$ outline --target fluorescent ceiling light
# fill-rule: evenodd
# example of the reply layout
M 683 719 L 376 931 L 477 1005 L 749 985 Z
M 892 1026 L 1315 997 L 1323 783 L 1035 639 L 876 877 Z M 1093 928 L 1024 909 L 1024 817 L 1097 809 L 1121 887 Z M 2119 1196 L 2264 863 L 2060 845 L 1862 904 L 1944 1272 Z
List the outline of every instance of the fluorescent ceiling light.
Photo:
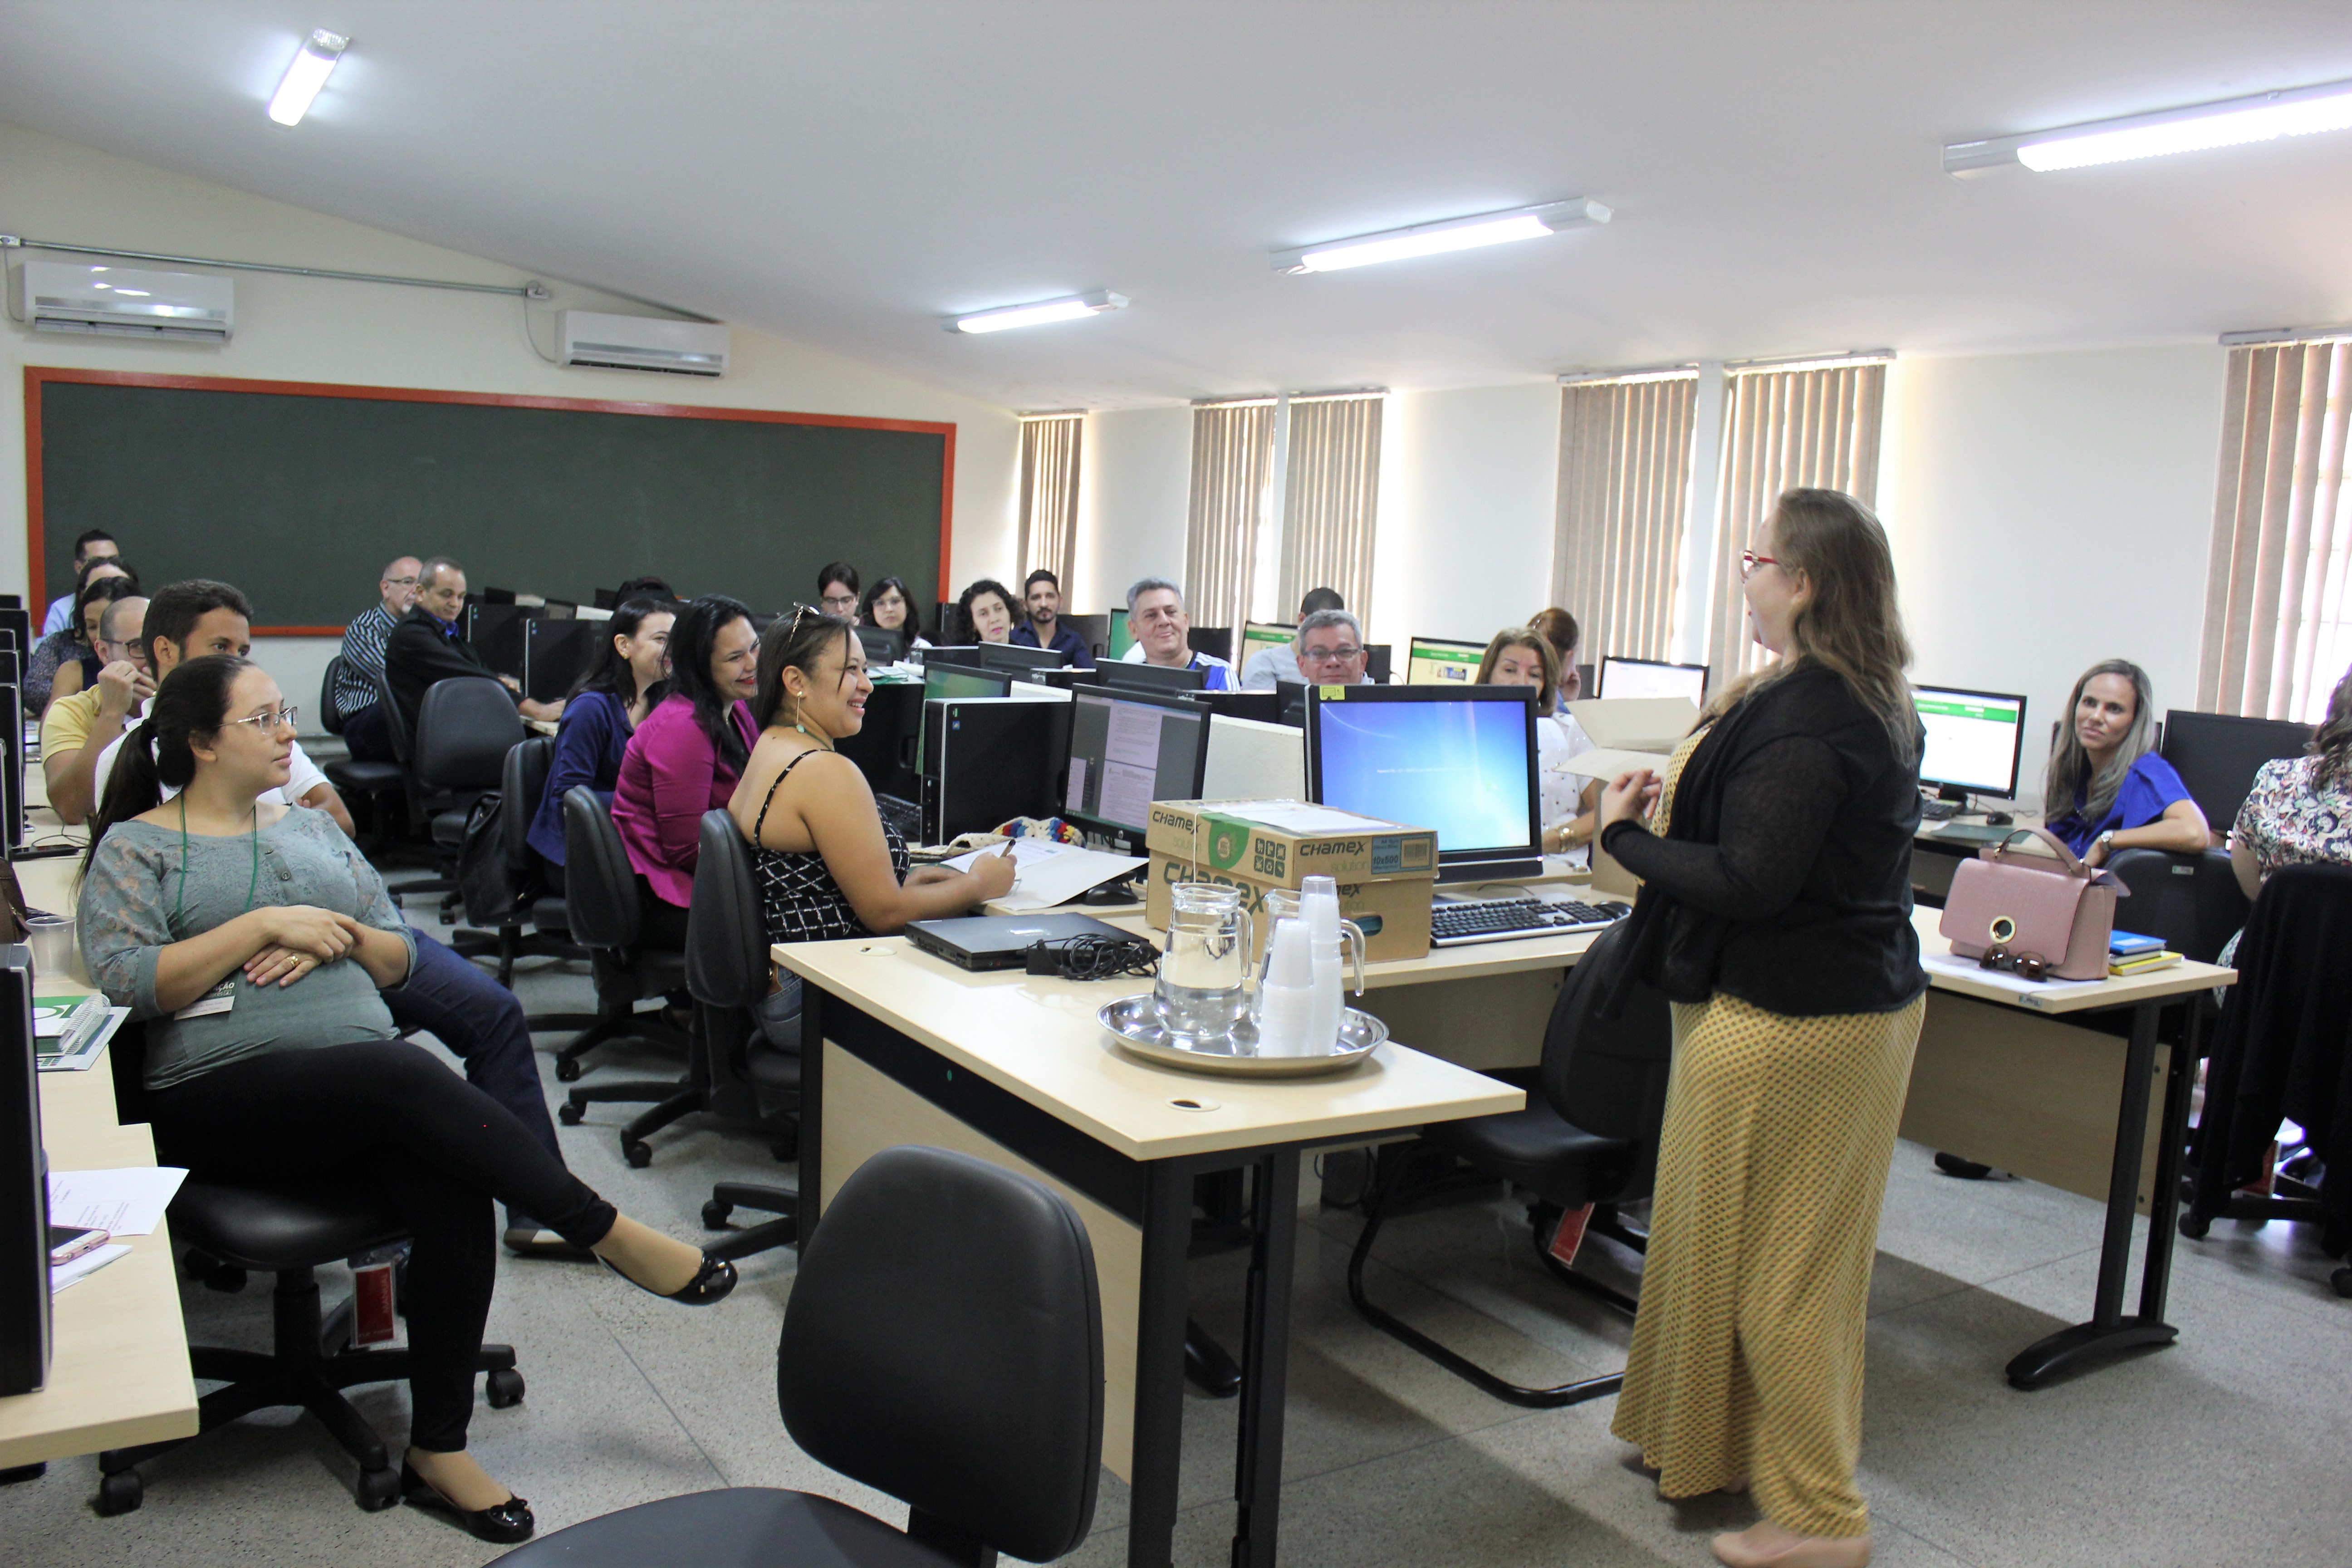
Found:
M 951 332 L 982 333 L 1072 320 L 1125 308 L 1129 302 L 1127 297 L 1104 289 L 1023 305 L 1002 308 L 944 319 L 943 329 Z
M 1544 237 L 1566 227 L 1609 222 L 1613 211 L 1599 202 L 1578 198 L 1558 203 L 1412 226 L 1409 227 L 1271 252 L 1273 269 L 1286 273 L 1329 271 Z
M 1943 163 L 1948 174 L 1966 178 L 2017 164 L 2037 172 L 2052 172 L 2352 128 L 2352 82 L 2340 81 L 2006 137 L 1946 145 Z
M 293 127 L 301 120 L 326 82 L 350 41 L 346 37 L 318 28 L 312 32 L 289 65 L 268 107 L 268 117 L 281 126 Z

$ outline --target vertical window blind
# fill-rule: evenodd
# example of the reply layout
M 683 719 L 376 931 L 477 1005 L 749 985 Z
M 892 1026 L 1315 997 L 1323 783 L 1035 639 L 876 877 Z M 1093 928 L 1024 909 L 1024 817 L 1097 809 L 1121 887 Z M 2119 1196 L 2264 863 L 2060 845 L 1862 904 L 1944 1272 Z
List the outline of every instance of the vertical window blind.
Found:
M 2342 483 L 2348 419 L 2352 419 L 2352 340 L 2332 338 L 2232 348 L 2227 362 L 2223 426 L 2199 678 L 2198 707 L 2209 711 L 2316 722 L 2352 656 L 2352 509 Z
M 1590 654 L 1659 659 L 1670 658 L 1685 528 L 1698 380 L 1696 367 L 1573 384 L 1563 388 L 1551 603 L 1577 613 Z
M 1274 398 L 1194 405 L 1184 588 L 1191 619 L 1196 626 L 1234 626 L 1245 619 L 1252 599 L 1258 533 L 1267 505 L 1267 489 L 1272 474 L 1276 409 Z
M 1367 623 L 1370 616 L 1384 395 L 1374 394 L 1290 398 L 1277 618 L 1289 619 L 1307 590 L 1321 586 L 1335 589 L 1351 611 Z
M 1740 554 L 1759 543 L 1763 524 L 1779 495 L 1792 488 L 1840 489 L 1874 507 L 1887 357 L 1850 356 L 1840 360 L 1728 366 L 1717 504 L 1709 644 L 1711 693 L 1761 663 L 1764 656 L 1747 630 Z
M 1023 575 L 1040 568 L 1053 573 L 1068 593 L 1072 582 L 1078 502 L 1080 455 L 1084 424 L 1083 414 L 1023 416 L 1020 457 L 1019 562 Z

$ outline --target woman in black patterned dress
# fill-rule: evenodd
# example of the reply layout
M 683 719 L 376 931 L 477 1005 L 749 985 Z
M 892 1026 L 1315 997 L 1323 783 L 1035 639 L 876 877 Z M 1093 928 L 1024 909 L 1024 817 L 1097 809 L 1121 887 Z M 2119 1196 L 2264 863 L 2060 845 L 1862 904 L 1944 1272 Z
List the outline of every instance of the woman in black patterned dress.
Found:
M 859 732 L 870 690 L 862 647 L 848 620 L 802 606 L 772 622 L 761 639 L 752 713 L 762 730 L 730 803 L 730 815 L 751 847 L 767 939 L 773 943 L 896 933 L 910 921 L 960 913 L 1010 890 L 1014 872 L 1009 857 L 983 857 L 969 873 L 931 866 L 910 870 L 904 843 L 880 818 L 869 784 L 856 764 L 835 751 L 835 742 Z M 797 1049 L 800 990 L 797 978 L 779 970 L 772 995 L 760 1010 L 763 1033 L 780 1048 Z

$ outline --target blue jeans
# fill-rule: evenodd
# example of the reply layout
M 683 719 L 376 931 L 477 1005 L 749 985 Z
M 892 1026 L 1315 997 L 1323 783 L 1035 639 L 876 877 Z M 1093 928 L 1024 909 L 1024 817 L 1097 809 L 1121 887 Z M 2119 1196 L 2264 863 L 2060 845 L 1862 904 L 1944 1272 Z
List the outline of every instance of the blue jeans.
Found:
M 563 1157 L 549 1111 L 524 1010 L 513 993 L 472 963 L 426 933 L 415 931 L 416 959 L 406 983 L 381 993 L 402 1032 L 430 1032 L 465 1062 L 467 1080 L 509 1111 L 560 1165 Z M 509 1210 L 509 1226 L 530 1227 L 534 1219 Z

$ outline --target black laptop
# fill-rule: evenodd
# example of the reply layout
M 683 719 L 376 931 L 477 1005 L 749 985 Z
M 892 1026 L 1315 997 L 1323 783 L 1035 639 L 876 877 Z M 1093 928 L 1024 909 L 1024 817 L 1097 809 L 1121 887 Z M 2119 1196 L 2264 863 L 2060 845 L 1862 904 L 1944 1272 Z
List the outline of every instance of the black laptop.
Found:
M 1087 915 L 1056 910 L 1028 915 L 986 916 L 909 921 L 905 930 L 914 946 L 967 970 L 981 971 L 1024 967 L 1028 948 L 1041 941 L 1056 942 L 1085 935 L 1130 941 L 1136 934 Z

